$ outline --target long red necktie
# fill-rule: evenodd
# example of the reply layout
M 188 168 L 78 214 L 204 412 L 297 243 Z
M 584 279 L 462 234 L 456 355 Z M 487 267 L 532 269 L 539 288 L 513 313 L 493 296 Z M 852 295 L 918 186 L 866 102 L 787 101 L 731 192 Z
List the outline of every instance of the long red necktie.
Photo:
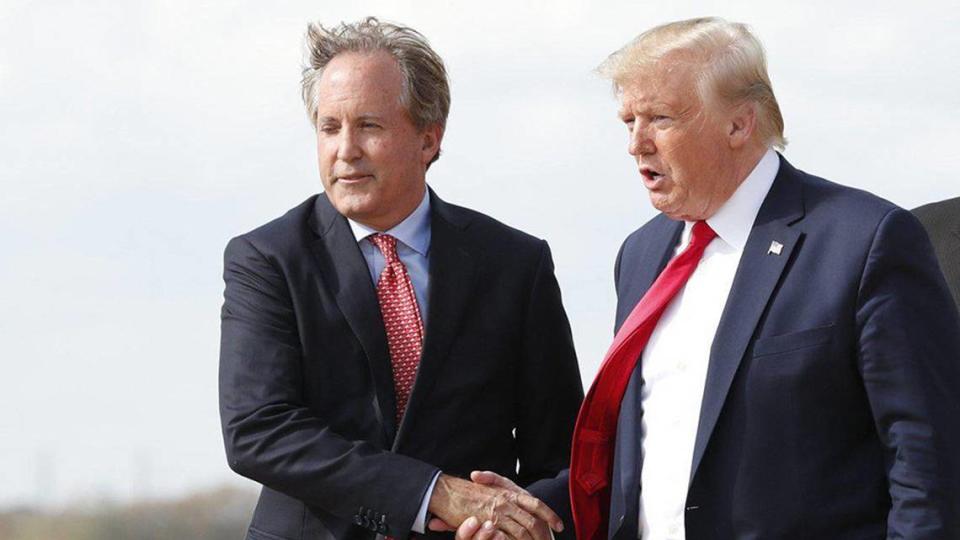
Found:
M 610 487 L 617 421 L 624 392 L 641 353 L 646 345 L 661 316 L 673 298 L 683 287 L 697 266 L 707 246 L 717 235 L 704 221 L 697 221 L 692 228 L 691 239 L 685 250 L 671 260 L 621 326 L 580 409 L 573 436 L 570 472 L 570 491 L 572 510 L 578 540 L 606 540 L 611 492 Z
M 376 289 L 386 333 L 392 368 L 396 399 L 396 420 L 399 427 L 411 392 L 421 355 L 424 330 L 414 288 L 408 273 L 397 253 L 397 238 L 383 234 L 375 234 L 367 238 L 379 248 L 385 258 L 386 264 L 379 278 Z

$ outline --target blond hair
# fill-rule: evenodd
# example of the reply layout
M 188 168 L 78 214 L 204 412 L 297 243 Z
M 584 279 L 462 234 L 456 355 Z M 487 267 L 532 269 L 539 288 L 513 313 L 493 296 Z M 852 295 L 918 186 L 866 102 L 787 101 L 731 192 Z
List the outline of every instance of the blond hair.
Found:
M 763 46 L 746 25 L 712 17 L 705 17 L 667 23 L 645 31 L 619 50 L 610 55 L 597 69 L 601 75 L 611 79 L 618 91 L 635 79 L 639 70 L 656 65 L 670 55 L 672 60 L 681 57 L 690 58 L 697 66 L 697 90 L 701 100 L 706 104 L 719 100 L 727 104 L 755 103 L 757 107 L 757 136 L 766 144 L 782 149 L 788 144 L 783 134 L 784 122 L 767 71 L 767 64 Z

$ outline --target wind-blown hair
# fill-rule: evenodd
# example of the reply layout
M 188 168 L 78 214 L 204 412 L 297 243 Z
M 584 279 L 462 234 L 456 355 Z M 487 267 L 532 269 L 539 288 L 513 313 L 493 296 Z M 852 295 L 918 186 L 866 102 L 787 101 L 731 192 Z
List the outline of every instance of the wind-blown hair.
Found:
M 718 101 L 731 106 L 751 101 L 757 105 L 757 136 L 766 144 L 782 149 L 788 144 L 783 134 L 784 122 L 767 71 L 767 64 L 763 46 L 746 25 L 711 16 L 668 23 L 645 31 L 619 50 L 610 55 L 596 70 L 602 75 L 612 80 L 616 91 L 620 91 L 633 80 L 642 75 L 642 71 L 661 62 L 689 62 L 697 71 L 697 91 L 704 104 L 714 104 Z
M 317 88 L 324 69 L 331 60 L 339 54 L 348 52 L 365 53 L 386 52 L 396 60 L 403 77 L 403 87 L 400 100 L 417 129 L 422 130 L 430 125 L 437 124 L 444 129 L 450 106 L 450 90 L 445 67 L 441 58 L 430 46 L 425 37 L 414 29 L 380 21 L 374 17 L 368 17 L 357 23 L 342 23 L 337 26 L 328 28 L 318 23 L 311 23 L 308 27 L 305 40 L 308 58 L 302 72 L 302 96 L 311 122 L 316 129 L 317 112 L 319 105 Z M 431 163 L 440 157 L 438 152 Z

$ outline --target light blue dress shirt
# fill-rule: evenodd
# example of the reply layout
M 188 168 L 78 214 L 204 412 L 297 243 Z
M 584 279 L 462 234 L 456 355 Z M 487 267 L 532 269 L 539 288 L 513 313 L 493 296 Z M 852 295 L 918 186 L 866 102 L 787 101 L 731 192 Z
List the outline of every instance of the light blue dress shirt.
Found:
M 385 258 L 379 248 L 369 240 L 369 236 L 381 232 L 397 238 L 397 253 L 405 267 L 413 285 L 424 329 L 427 325 L 429 281 L 429 252 L 431 237 L 429 192 L 425 189 L 423 198 L 415 210 L 401 222 L 387 231 L 378 231 L 360 223 L 347 219 L 363 255 L 375 287 L 386 264 Z M 422 501 L 421 506 L 412 528 L 413 532 L 421 534 L 425 532 L 428 504 L 440 473 L 436 473 Z
M 379 231 L 357 222 L 348 219 L 352 231 L 358 243 L 368 267 L 372 281 L 375 287 L 386 264 L 383 254 L 367 237 L 380 232 L 393 236 L 398 240 L 397 247 L 398 256 L 406 268 L 413 285 L 421 317 L 425 328 L 427 323 L 429 282 L 429 252 L 431 237 L 429 192 L 425 189 L 423 199 L 414 211 L 397 225 L 386 231 Z

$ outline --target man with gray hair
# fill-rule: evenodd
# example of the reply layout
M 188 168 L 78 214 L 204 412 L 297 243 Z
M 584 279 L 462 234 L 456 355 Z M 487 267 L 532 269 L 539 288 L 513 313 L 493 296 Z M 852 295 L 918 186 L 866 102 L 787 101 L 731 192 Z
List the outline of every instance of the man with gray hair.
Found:
M 662 213 L 627 237 L 616 260 L 616 336 L 579 413 L 574 435 L 569 482 L 570 510 L 579 539 L 771 539 L 960 538 L 960 343 L 958 315 L 921 224 L 908 212 L 873 195 L 798 171 L 773 149 L 784 147 L 783 122 L 768 76 L 762 46 L 744 25 L 711 17 L 670 23 L 648 30 L 609 58 L 599 69 L 614 82 L 630 152 L 653 205 Z M 475 481 L 517 490 L 510 482 L 487 471 L 473 474 Z M 457 532 L 462 537 L 494 537 L 471 521 Z M 554 489 L 567 492 L 562 476 Z
M 479 213 L 444 202 L 425 184 L 425 172 L 438 157 L 451 99 L 443 62 L 418 31 L 372 19 L 330 28 L 311 24 L 308 32 L 309 64 L 304 70 L 302 94 L 316 134 L 319 169 L 324 191 L 267 224 L 230 241 L 225 254 L 220 371 L 220 412 L 229 467 L 264 486 L 248 533 L 248 539 L 371 539 L 378 535 L 401 539 L 426 530 L 428 514 L 456 526 L 472 515 L 490 521 L 512 538 L 542 540 L 563 526 L 551 510 L 531 496 L 462 479 L 473 468 L 489 468 L 524 485 L 556 475 L 568 462 L 572 428 L 583 390 L 548 244 Z

